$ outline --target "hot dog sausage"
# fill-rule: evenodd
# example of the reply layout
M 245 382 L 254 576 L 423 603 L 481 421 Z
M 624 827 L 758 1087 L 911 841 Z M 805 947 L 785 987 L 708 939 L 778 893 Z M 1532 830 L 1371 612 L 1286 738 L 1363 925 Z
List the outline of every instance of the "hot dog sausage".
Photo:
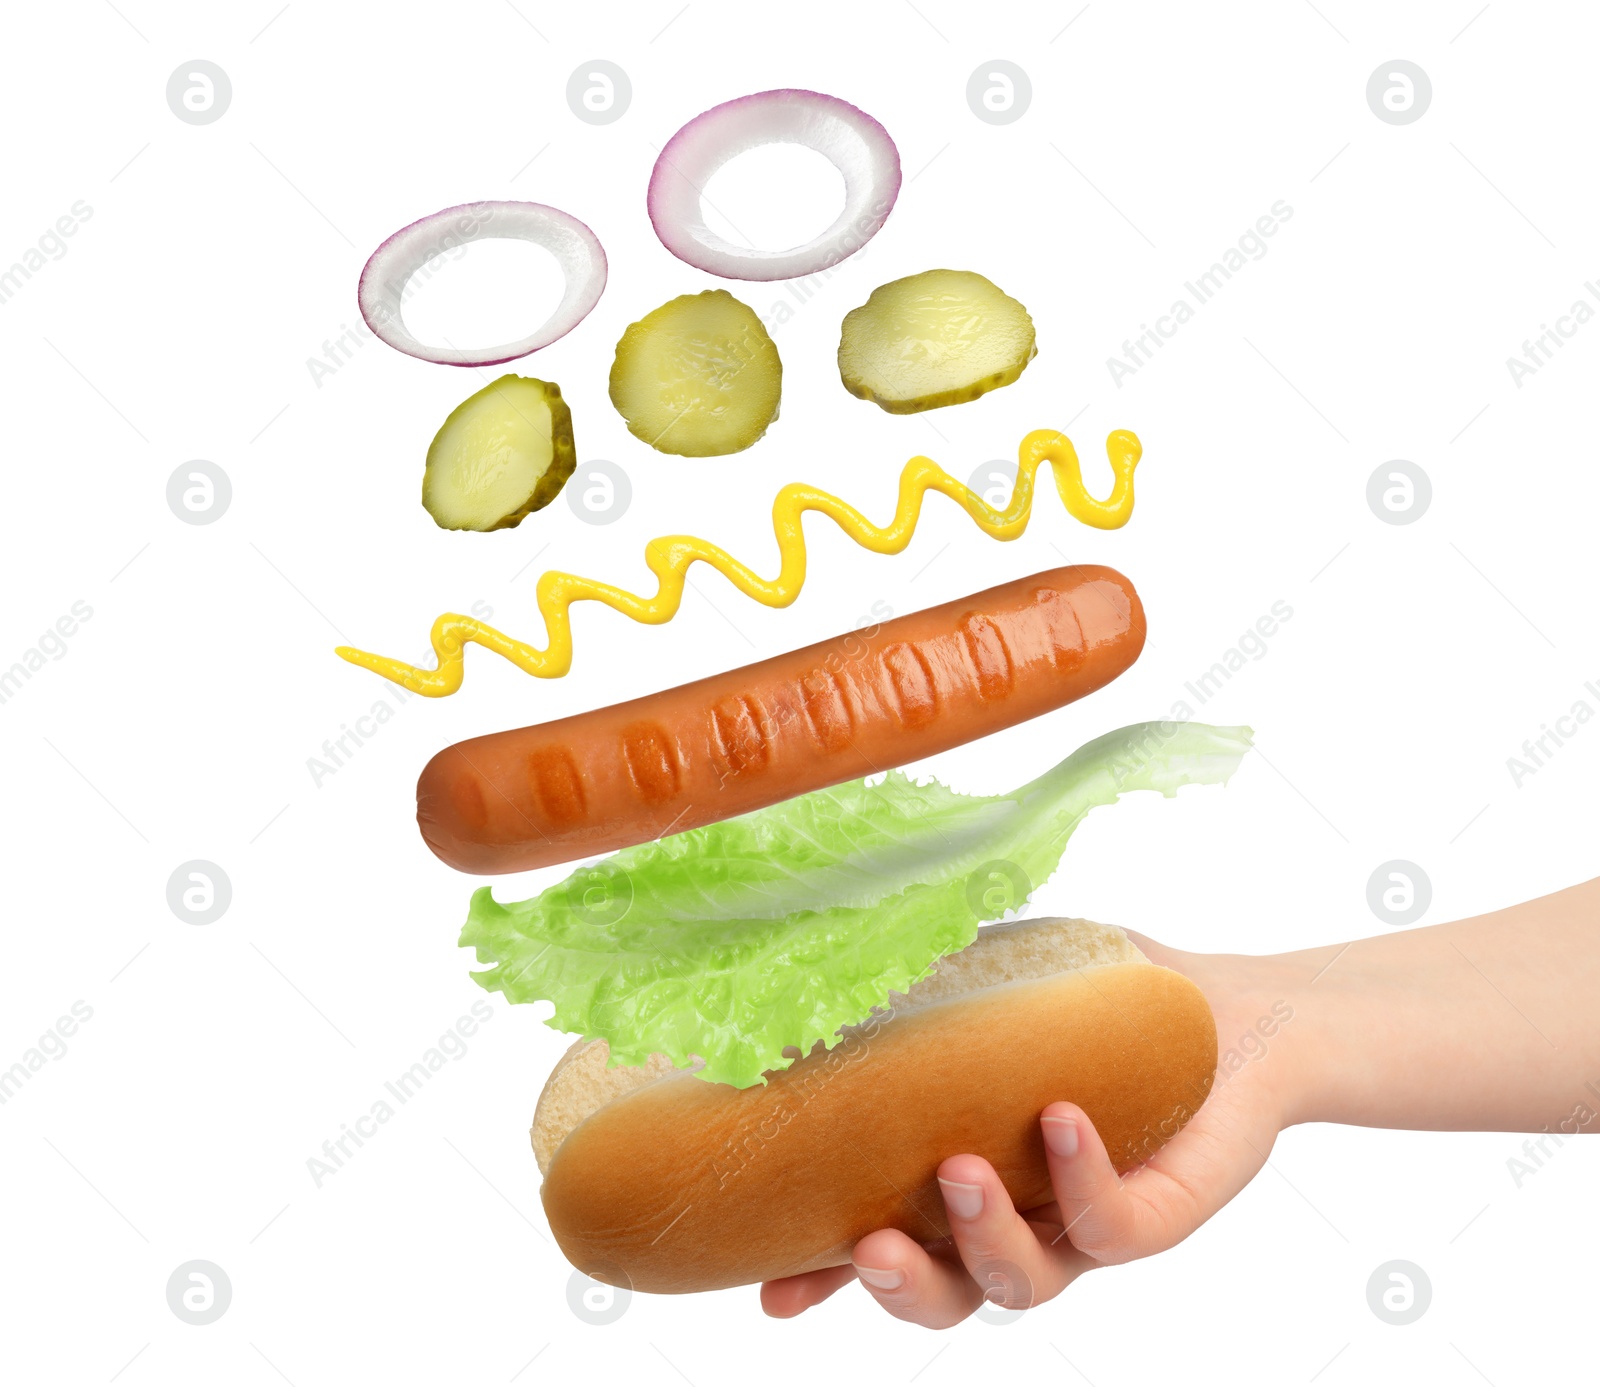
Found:
M 535 726 L 470 739 L 444 749 L 427 764 L 418 782 L 418 822 L 434 854 L 461 871 L 489 874 L 527 870 L 603 852 L 726 819 L 800 794 L 921 759 L 1072 702 L 1112 680 L 1136 660 L 1146 637 L 1144 610 L 1129 580 L 1106 566 L 1078 565 L 1042 572 L 983 592 L 656 694 Z

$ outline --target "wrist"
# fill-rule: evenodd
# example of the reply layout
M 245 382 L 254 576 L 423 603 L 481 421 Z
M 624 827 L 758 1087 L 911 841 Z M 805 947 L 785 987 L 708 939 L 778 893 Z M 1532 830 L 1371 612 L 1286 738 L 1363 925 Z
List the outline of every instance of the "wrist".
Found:
M 1306 1119 L 1307 1097 L 1312 1088 L 1308 1073 L 1307 1048 L 1302 1043 L 1307 1030 L 1306 1004 L 1301 992 L 1303 973 L 1287 965 L 1281 956 L 1214 955 L 1206 972 L 1210 981 L 1203 984 L 1218 1022 L 1218 1059 L 1217 1086 L 1247 1076 L 1268 1101 L 1278 1130 Z
M 1353 1122 L 1386 1125 L 1374 1097 L 1386 1091 L 1378 1078 L 1385 1064 L 1384 1053 L 1395 1048 L 1384 1039 L 1393 1032 L 1396 1016 L 1410 1015 L 1416 1008 L 1375 985 L 1366 968 L 1371 941 L 1360 940 L 1313 949 L 1244 960 L 1270 992 L 1285 999 L 1294 1017 L 1284 1028 L 1281 1062 L 1274 1074 L 1284 1127 L 1311 1122 Z

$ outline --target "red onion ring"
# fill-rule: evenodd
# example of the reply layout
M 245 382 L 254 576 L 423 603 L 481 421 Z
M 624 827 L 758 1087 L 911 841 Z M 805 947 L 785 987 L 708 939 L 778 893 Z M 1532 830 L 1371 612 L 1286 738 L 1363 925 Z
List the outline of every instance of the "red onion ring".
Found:
M 357 289 L 361 315 L 375 335 L 399 351 L 432 363 L 484 367 L 513 360 L 546 346 L 564 336 L 588 314 L 599 299 L 607 280 L 607 260 L 601 245 L 588 226 L 563 211 L 533 202 L 483 201 L 444 209 L 406 226 L 383 242 L 367 261 Z M 526 240 L 548 249 L 556 258 L 565 278 L 564 296 L 550 317 L 530 335 L 507 344 L 475 348 L 434 347 L 420 342 L 404 324 L 403 304 L 408 284 L 416 272 L 437 256 L 472 241 L 497 238 Z
M 649 184 L 647 210 L 660 241 L 679 259 L 719 277 L 749 280 L 774 280 L 808 275 L 830 267 L 860 249 L 883 225 L 902 185 L 897 147 L 880 123 L 851 104 L 833 96 L 801 89 L 783 89 L 752 94 L 711 108 L 684 125 L 661 150 Z M 711 176 L 729 160 L 750 149 L 777 142 L 803 145 L 823 155 L 841 173 L 846 187 L 845 206 L 832 225 L 808 243 L 785 251 L 754 250 L 733 245 L 706 226 L 701 207 L 702 192 Z

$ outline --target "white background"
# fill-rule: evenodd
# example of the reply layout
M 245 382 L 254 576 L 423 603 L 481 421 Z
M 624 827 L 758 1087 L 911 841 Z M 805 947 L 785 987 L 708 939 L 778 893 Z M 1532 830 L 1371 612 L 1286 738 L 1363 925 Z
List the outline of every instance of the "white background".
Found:
M 500 999 L 471 1046 L 319 1189 L 306 1163 L 482 996 L 454 942 L 472 883 L 426 853 L 412 822 L 416 773 L 448 741 L 609 703 L 837 633 L 882 600 L 901 613 L 1067 560 L 1109 561 L 1135 579 L 1150 614 L 1150 643 L 1134 670 L 1088 701 L 920 766 L 969 791 L 1008 789 L 1107 728 L 1161 714 L 1277 600 L 1295 615 L 1199 716 L 1254 725 L 1260 746 L 1228 790 L 1134 799 L 1088 822 L 1037 907 L 1119 921 L 1186 948 L 1273 951 L 1379 932 L 1364 892 L 1377 863 L 1407 857 L 1432 878 L 1431 923 L 1514 903 L 1592 875 L 1600 727 L 1591 724 L 1517 789 L 1505 761 L 1600 676 L 1593 606 L 1595 324 L 1517 389 L 1504 363 L 1600 276 L 1593 162 L 1595 17 L 1578 6 L 1360 4 L 995 6 L 811 3 L 787 16 L 732 2 L 623 6 L 212 6 L 90 1 L 11 10 L 0 264 L 19 257 L 80 198 L 93 216 L 0 310 L 0 370 L 8 399 L 0 666 L 9 666 L 80 599 L 94 615 L 0 710 L 8 890 L 0 996 L 0 1067 L 15 1061 L 79 999 L 94 1016 L 0 1111 L 4 1209 L 0 1374 L 29 1383 L 670 1381 L 958 1383 L 992 1370 L 1088 1381 L 1536 1382 L 1589 1365 L 1598 1149 L 1571 1141 L 1519 1188 L 1506 1168 L 1521 1137 L 1294 1129 L 1238 1201 L 1176 1252 L 1087 1279 L 1019 1323 L 933 1335 L 891 1321 L 854 1288 L 792 1324 L 764 1320 L 752 1288 L 690 1298 L 636 1297 L 612 1326 L 580 1322 L 543 1222 L 526 1132 L 537 1090 L 567 1040 Z M 897 141 L 908 181 L 883 232 L 774 332 L 785 366 L 783 416 L 749 452 L 704 462 L 657 456 L 629 436 L 605 397 L 611 349 L 626 324 L 671 296 L 715 285 L 656 241 L 643 202 L 657 146 L 713 102 L 781 85 L 835 92 L 879 117 Z M 370 249 L 417 215 L 480 197 L 544 200 L 588 221 L 611 257 L 606 295 L 572 336 L 511 368 L 561 383 L 582 455 L 622 465 L 635 498 L 615 525 L 582 525 L 563 500 L 507 533 L 441 533 L 417 504 L 423 451 L 442 418 L 484 378 L 368 345 L 317 386 L 306 363 L 355 319 L 355 279 Z M 886 517 L 902 461 L 924 451 L 963 477 L 1037 427 L 1069 427 L 1100 489 L 1106 432 L 1132 427 L 1145 443 L 1135 519 L 1121 532 L 1090 532 L 1047 500 L 1025 539 L 1000 547 L 937 499 L 906 555 L 873 557 L 816 521 L 808 589 L 789 611 L 758 609 L 702 568 L 679 617 L 656 629 L 582 607 L 571 675 L 539 683 L 475 649 L 459 696 L 406 706 L 319 788 L 306 760 L 391 689 L 332 656 L 339 640 L 415 658 L 436 613 L 486 602 L 505 629 L 542 641 L 531 597 L 546 566 L 643 585 L 642 544 L 657 533 L 699 532 L 772 569 L 766 510 L 782 482 L 813 480 Z M 894 418 L 841 390 L 833 361 L 840 317 L 880 282 L 940 265 L 986 272 L 1034 313 L 1040 354 L 1017 385 L 958 409 Z M 547 265 L 486 252 L 448 267 L 416 312 L 456 340 L 523 329 L 555 298 Z M 769 159 L 718 182 L 718 207 L 749 234 L 788 245 L 832 216 L 814 161 Z M 1120 389 L 1105 363 L 1281 198 L 1294 214 L 1255 260 Z M 1392 1328 L 1367 1309 L 1367 1276 L 1392 1257 L 1425 1267 L 1435 1300 L 1417 1324 Z M 1031 74 L 1032 108 L 1010 126 L 980 123 L 964 98 L 974 65 L 1001 57 Z M 165 104 L 168 74 L 198 56 L 229 73 L 234 99 L 216 124 L 182 124 Z M 1428 71 L 1433 105 L 1414 125 L 1380 123 L 1364 99 L 1369 74 L 1399 56 Z M 1364 499 L 1370 473 L 1400 457 L 1432 477 L 1433 505 L 1415 525 L 1380 524 Z M 168 1274 L 194 1257 L 225 1268 L 234 1298 L 223 1319 L 194 1328 L 167 1309 Z M 234 900 L 215 925 L 181 923 L 164 899 L 173 868 L 199 857 L 226 869 Z M 600 57 L 631 75 L 632 106 L 610 126 L 582 124 L 565 104 L 569 73 Z M 164 500 L 168 475 L 193 458 L 226 470 L 234 500 L 216 524 L 182 525 Z M 767 316 L 784 286 L 728 286 Z M 558 878 L 551 872 L 495 884 L 514 899 Z

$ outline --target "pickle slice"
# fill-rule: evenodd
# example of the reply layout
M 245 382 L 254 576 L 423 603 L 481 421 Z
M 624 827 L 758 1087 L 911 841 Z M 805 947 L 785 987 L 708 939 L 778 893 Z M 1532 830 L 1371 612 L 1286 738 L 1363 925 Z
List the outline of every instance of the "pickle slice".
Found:
M 1017 380 L 1036 352 L 1033 322 L 1025 307 L 975 272 L 935 269 L 878 286 L 864 304 L 844 316 L 838 356 L 839 371 L 846 390 L 892 413 L 911 413 L 968 402 Z
M 517 526 L 527 515 L 551 503 L 575 470 L 576 460 L 570 411 L 556 384 L 508 373 L 466 399 L 449 415 L 429 446 L 422 487 L 422 503 L 437 524 L 444 529 L 486 531 Z
M 609 379 L 610 398 L 632 434 L 660 452 L 695 457 L 727 455 L 747 448 L 760 439 L 779 412 L 782 367 L 776 347 L 755 312 L 725 290 L 718 289 L 672 299 L 629 326 L 618 343 Z

